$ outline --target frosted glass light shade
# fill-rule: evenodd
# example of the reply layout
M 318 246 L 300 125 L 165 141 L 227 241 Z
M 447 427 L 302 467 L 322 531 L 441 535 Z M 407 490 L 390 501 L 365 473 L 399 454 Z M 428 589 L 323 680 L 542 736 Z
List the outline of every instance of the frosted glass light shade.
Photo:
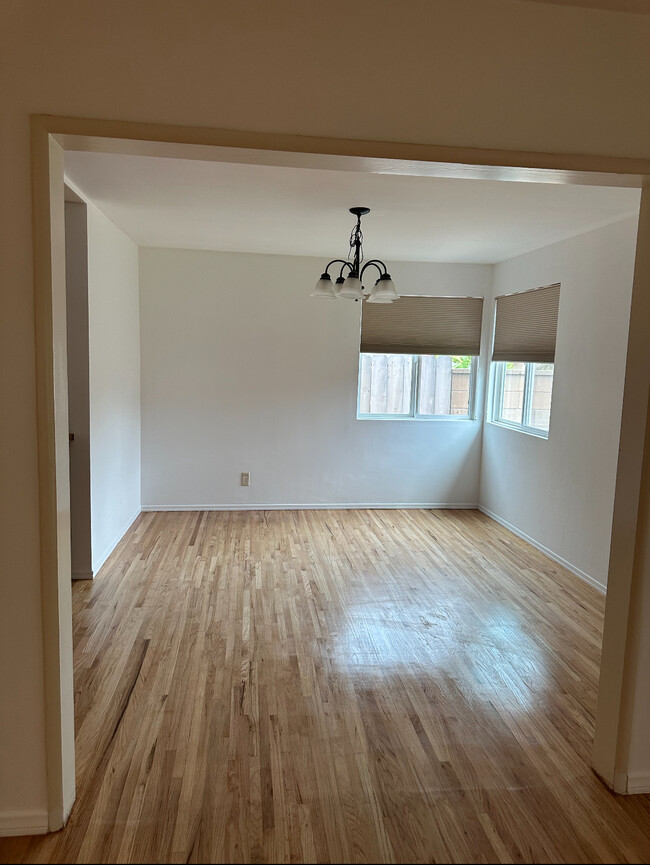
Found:
M 399 295 L 389 275 L 381 276 L 376 283 L 367 302 L 376 303 L 390 303 L 394 300 L 399 299 Z
M 349 299 L 362 300 L 366 297 L 363 293 L 361 282 L 358 277 L 352 276 L 348 276 L 345 280 L 338 294 L 338 297 Z
M 333 299 L 337 296 L 329 274 L 323 274 L 316 284 L 314 291 L 309 295 L 312 297 L 321 297 Z

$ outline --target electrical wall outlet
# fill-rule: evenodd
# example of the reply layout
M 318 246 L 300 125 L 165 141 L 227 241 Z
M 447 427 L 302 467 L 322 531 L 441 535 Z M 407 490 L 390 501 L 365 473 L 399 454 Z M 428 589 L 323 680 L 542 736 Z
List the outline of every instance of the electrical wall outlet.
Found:
M 250 482 L 250 473 L 248 472 L 242 472 L 241 475 L 241 480 L 240 482 L 241 486 L 249 486 Z

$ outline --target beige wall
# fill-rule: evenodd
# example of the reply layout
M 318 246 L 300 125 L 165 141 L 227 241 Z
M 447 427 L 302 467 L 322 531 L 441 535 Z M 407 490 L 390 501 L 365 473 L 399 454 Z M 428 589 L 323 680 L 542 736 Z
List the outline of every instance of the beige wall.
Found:
M 647 685 L 650 681 L 650 582 L 650 503 L 646 498 L 641 505 L 639 515 L 639 532 L 643 536 L 638 548 L 635 566 L 639 577 L 633 598 L 633 611 L 630 636 L 631 674 L 634 680 L 634 688 L 630 690 L 630 705 L 628 709 L 632 719 L 629 735 L 629 748 L 623 768 L 627 775 L 627 792 L 647 791 L 650 784 L 650 689 Z M 646 444 L 644 468 L 646 483 L 650 482 L 650 422 L 646 430 Z
M 0 235 L 2 310 L 0 333 L 1 402 L 5 419 L 0 432 L 2 470 L 0 533 L 2 579 L 0 587 L 0 692 L 3 696 L 0 763 L 8 768 L 0 781 L 0 815 L 41 808 L 45 800 L 40 584 L 39 571 L 29 114 L 48 113 L 369 139 L 544 151 L 650 157 L 650 114 L 647 110 L 650 58 L 647 18 L 505 0 L 359 0 L 351 16 L 349 3 L 333 0 L 320 4 L 291 0 L 229 2 L 160 0 L 153 9 L 150 0 L 117 0 L 113 2 L 5 0 L 0 4 L 2 204 Z

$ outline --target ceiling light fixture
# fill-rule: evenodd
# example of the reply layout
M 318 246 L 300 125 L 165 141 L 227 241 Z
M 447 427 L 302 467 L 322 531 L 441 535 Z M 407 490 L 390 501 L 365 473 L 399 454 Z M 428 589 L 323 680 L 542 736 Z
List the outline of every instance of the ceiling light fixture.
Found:
M 376 303 L 389 303 L 400 298 L 384 263 L 377 259 L 370 260 L 361 267 L 363 260 L 363 236 L 361 230 L 361 217 L 371 211 L 366 207 L 352 207 L 349 211 L 357 217 L 357 222 L 350 235 L 350 249 L 347 260 L 336 259 L 329 262 L 310 296 L 315 297 L 352 299 L 356 301 L 365 300 Z M 370 267 L 375 267 L 380 273 L 372 289 L 368 290 L 362 285 L 364 272 Z M 328 270 L 334 264 L 341 264 L 339 274 L 334 284 Z M 348 273 L 344 276 L 347 267 Z

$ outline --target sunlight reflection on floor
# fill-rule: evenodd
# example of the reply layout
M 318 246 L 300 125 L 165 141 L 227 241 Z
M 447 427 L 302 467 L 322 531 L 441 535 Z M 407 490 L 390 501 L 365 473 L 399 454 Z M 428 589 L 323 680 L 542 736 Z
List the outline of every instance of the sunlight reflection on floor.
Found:
M 495 604 L 485 609 L 485 616 L 479 621 L 469 608 L 459 615 L 458 602 L 444 603 L 436 609 L 416 603 L 406 606 L 403 600 L 394 604 L 384 598 L 376 604 L 349 604 L 339 631 L 333 638 L 333 660 L 339 669 L 352 677 L 385 676 L 389 674 L 412 676 L 414 667 L 421 670 L 422 677 L 441 682 L 448 679 L 463 683 L 468 699 L 495 701 L 521 712 L 533 705 L 552 679 L 547 656 L 510 608 Z

